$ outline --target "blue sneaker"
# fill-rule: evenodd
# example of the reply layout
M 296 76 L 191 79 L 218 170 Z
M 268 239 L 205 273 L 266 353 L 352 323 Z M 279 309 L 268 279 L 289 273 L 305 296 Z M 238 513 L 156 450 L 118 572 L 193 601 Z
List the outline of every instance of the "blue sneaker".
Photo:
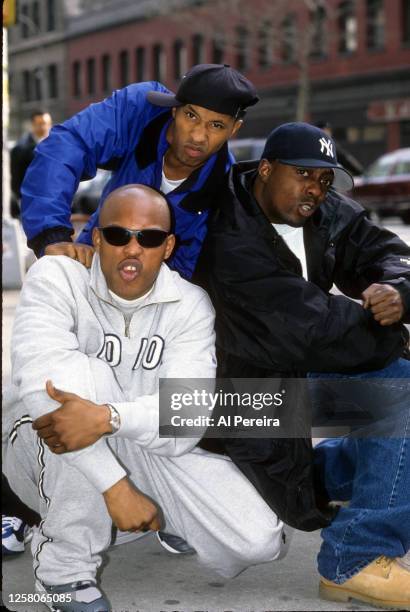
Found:
M 32 533 L 30 527 L 20 519 L 16 517 L 2 515 L 2 556 L 12 556 L 18 554 L 23 553 L 25 549 L 25 544 L 29 539 L 29 538 Z
M 167 532 L 157 531 L 156 533 L 158 540 L 165 550 L 173 554 L 195 554 L 196 552 L 184 539 L 178 536 L 166 533 Z
M 93 581 L 87 580 L 59 585 L 47 585 L 38 581 L 36 583 L 36 591 L 44 596 L 42 600 L 49 608 L 53 612 L 110 612 L 111 608 L 110 604 L 100 590 Z

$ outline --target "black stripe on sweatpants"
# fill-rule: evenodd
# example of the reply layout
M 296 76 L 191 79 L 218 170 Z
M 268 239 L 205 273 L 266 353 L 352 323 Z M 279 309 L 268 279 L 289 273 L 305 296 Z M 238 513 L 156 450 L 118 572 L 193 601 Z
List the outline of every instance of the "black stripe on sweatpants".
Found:
M 24 424 L 33 422 L 32 418 L 28 415 L 23 415 L 22 417 L 15 422 L 13 427 L 9 435 L 9 439 L 13 445 L 17 437 L 17 432 L 19 427 Z

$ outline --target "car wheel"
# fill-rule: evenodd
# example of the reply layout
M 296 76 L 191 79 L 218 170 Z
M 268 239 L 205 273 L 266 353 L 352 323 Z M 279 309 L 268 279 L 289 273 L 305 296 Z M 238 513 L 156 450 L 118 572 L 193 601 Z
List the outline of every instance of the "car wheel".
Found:
M 410 209 L 405 211 L 403 211 L 400 215 L 401 220 L 402 218 L 403 223 L 408 224 L 410 224 Z

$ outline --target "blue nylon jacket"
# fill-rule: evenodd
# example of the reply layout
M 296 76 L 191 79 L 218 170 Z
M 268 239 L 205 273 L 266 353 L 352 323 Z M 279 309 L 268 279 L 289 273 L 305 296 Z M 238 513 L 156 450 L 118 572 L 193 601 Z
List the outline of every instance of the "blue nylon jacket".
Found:
M 163 157 L 169 145 L 166 140 L 166 130 L 172 118 L 170 109 L 152 105 L 146 98 L 146 93 L 153 90 L 170 92 L 157 81 L 134 84 L 113 92 L 112 96 L 99 103 L 93 104 L 67 121 L 53 128 L 49 137 L 36 147 L 36 155 L 26 174 L 22 187 L 22 221 L 29 245 L 39 257 L 48 244 L 69 240 L 73 230 L 70 221 L 72 199 L 80 181 L 94 177 L 98 168 L 113 170 L 112 177 L 105 187 L 100 200 L 100 205 L 111 191 L 124 184 L 137 183 L 160 188 Z M 214 197 L 233 161 L 226 144 L 201 167 L 196 170 L 176 189 L 166 196 L 174 210 L 178 247 L 168 264 L 187 278 L 191 278 L 207 229 L 207 220 Z M 77 240 L 91 245 L 92 228 L 98 223 L 98 210 L 93 215 Z

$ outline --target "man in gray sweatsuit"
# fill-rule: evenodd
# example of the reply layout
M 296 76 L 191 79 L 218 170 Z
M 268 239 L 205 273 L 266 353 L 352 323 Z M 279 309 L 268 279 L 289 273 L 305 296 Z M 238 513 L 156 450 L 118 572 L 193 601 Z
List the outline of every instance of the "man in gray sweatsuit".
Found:
M 42 521 L 32 540 L 36 586 L 48 604 L 69 612 L 109 610 L 110 606 L 96 584 L 96 571 L 101 563 L 101 553 L 110 545 L 112 521 L 120 530 L 160 529 L 160 524 L 167 532 L 188 540 L 201 562 L 229 578 L 251 565 L 276 559 L 280 554 L 283 524 L 229 459 L 195 447 L 199 438 L 160 438 L 158 434 L 159 378 L 213 379 L 215 375 L 214 312 L 206 292 L 182 279 L 162 262 L 170 256 L 175 240 L 170 231 L 170 214 L 165 198 L 147 186 L 131 185 L 113 191 L 104 204 L 93 238 L 96 251 L 90 270 L 77 261 L 64 256 L 43 258 L 32 266 L 25 281 L 15 319 L 12 342 L 12 373 L 14 400 L 6 410 L 10 431 L 5 457 L 5 471 L 13 489 L 31 507 L 41 512 Z

